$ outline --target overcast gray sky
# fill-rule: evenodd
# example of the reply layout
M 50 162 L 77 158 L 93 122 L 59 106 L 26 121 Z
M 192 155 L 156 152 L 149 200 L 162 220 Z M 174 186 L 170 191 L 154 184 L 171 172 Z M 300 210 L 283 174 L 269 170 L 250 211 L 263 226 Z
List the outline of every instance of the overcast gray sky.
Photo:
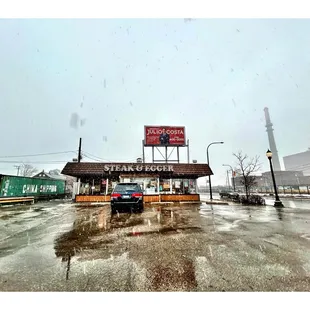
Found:
M 210 159 L 214 184 L 225 183 L 225 170 L 222 163 L 234 165 L 232 153 L 240 149 L 251 156 L 260 155 L 264 170 L 268 169 L 265 153 L 268 147 L 263 108 L 269 107 L 280 157 L 306 150 L 310 145 L 310 92 L 307 86 L 310 75 L 310 20 L 203 19 L 197 20 L 171 19 L 47 20 L 0 20 L 0 102 L 1 106 L 0 121 L 0 157 L 77 150 L 79 137 L 83 137 L 83 151 L 111 161 L 133 161 L 142 154 L 141 143 L 144 125 L 184 125 L 190 144 L 190 159 L 206 162 L 206 146 L 213 141 L 224 141 L 225 145 L 213 145 L 210 149 Z M 25 162 L 44 161 L 48 163 L 32 164 L 40 169 L 62 168 L 64 163 L 50 164 L 51 161 L 66 161 L 74 158 L 74 153 L 20 158 Z M 0 173 L 15 174 L 14 163 L 2 161 L 20 161 L 15 158 L 0 158 Z M 186 149 L 181 152 L 182 159 L 186 161 Z M 146 154 L 146 159 L 151 160 L 151 149 Z

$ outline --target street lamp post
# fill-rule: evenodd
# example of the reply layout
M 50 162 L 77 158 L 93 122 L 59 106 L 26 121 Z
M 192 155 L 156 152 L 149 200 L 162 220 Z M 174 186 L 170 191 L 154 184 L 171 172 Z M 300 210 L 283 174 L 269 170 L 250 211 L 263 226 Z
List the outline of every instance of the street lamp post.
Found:
M 209 155 L 208 150 L 211 145 L 216 144 L 222 144 L 225 142 L 214 142 L 210 143 L 207 147 L 207 162 L 208 166 L 210 166 L 209 159 Z M 210 196 L 210 200 L 212 200 L 213 199 L 212 194 L 211 178 L 211 175 L 209 175 L 208 178 L 209 178 L 209 182 Z
M 236 191 L 235 186 L 235 181 L 233 173 L 234 175 L 234 171 L 231 165 L 225 164 L 222 165 L 224 166 L 226 166 L 230 167 L 232 174 L 232 180 L 234 193 Z
M 229 174 L 230 170 L 227 170 L 226 172 L 227 176 L 226 177 L 226 181 L 227 183 L 225 184 L 228 184 L 228 189 L 230 192 L 231 188 L 229 178 Z
M 266 155 L 269 160 L 271 173 L 274 187 L 275 196 L 275 200 L 274 207 L 284 207 L 284 206 L 280 200 L 278 194 L 276 184 L 273 168 L 272 161 L 272 153 L 268 148 L 268 152 L 267 150 Z

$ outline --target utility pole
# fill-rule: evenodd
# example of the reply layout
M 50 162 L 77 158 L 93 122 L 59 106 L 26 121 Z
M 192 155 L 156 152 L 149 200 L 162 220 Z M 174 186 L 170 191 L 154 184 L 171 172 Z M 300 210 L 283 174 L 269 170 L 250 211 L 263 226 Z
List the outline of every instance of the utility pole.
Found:
M 225 142 L 220 141 L 222 142 L 214 142 L 210 143 L 207 147 L 207 163 L 210 168 L 209 154 L 208 150 L 211 145 L 216 144 L 222 144 Z M 211 175 L 208 176 L 209 180 L 209 184 L 210 196 L 210 200 L 213 200 L 212 193 L 211 177 Z
M 22 167 L 20 165 L 16 165 L 13 167 L 17 169 L 17 176 L 19 176 L 20 167 Z
M 82 138 L 80 138 L 79 143 L 78 158 L 78 162 L 79 164 L 82 158 L 81 154 L 81 150 Z

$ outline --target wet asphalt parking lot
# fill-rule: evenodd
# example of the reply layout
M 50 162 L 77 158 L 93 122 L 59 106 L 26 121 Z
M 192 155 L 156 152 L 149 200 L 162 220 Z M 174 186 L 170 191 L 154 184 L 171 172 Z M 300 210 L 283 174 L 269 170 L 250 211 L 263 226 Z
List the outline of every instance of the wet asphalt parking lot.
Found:
M 145 211 L 141 214 L 120 213 L 115 215 L 110 215 L 110 205 L 79 207 L 68 201 L 44 202 L 29 206 L 0 207 L 0 291 L 310 291 L 310 200 L 296 201 L 283 200 L 286 208 L 280 212 L 271 206 L 209 205 L 204 204 L 174 206 L 168 205 L 145 207 Z

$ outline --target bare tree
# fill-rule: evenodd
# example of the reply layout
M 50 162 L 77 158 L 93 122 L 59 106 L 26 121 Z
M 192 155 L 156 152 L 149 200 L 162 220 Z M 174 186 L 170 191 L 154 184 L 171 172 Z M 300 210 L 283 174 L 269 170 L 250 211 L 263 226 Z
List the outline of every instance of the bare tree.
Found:
M 248 200 L 251 190 L 251 188 L 257 184 L 255 175 L 252 175 L 256 172 L 261 168 L 261 165 L 259 161 L 259 156 L 256 156 L 252 158 L 249 158 L 247 154 L 243 154 L 242 151 L 238 151 L 238 153 L 233 153 L 237 160 L 236 165 L 236 171 L 241 177 L 240 183 L 243 185 L 245 189 L 246 197 Z
M 37 174 L 38 169 L 29 164 L 22 164 L 20 168 L 21 173 L 20 174 L 21 176 L 30 177 L 34 175 L 36 172 Z

